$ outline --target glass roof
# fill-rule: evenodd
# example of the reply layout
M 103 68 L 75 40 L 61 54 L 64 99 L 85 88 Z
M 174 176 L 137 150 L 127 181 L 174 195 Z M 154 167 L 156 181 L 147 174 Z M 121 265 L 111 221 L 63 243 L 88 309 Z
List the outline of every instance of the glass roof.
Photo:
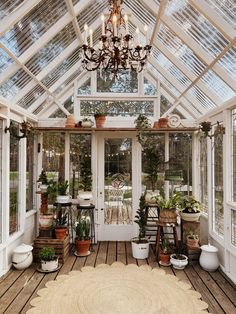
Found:
M 178 0 L 123 0 L 123 6 L 130 16 L 129 25 L 130 32 L 135 36 L 135 28 L 147 24 L 149 29 L 149 37 L 153 39 L 152 55 L 148 61 L 147 70 L 153 78 L 160 81 L 162 86 L 174 101 L 169 101 L 168 111 L 181 109 L 188 111 L 195 118 L 220 105 L 234 97 L 236 89 L 236 2 L 232 0 L 202 0 L 198 1 Z M 52 102 L 44 100 L 53 95 L 59 97 L 58 101 L 63 104 L 63 95 L 74 83 L 84 70 L 80 64 L 80 56 L 79 49 L 83 35 L 85 22 L 93 29 L 94 41 L 96 45 L 101 35 L 101 12 L 108 12 L 108 0 L 72 0 L 75 18 L 68 10 L 71 0 L 38 0 L 25 12 L 21 10 L 29 0 L 7 0 L 0 2 L 0 18 L 3 22 L 5 31 L 0 31 L 0 96 L 4 97 L 11 106 L 18 105 L 39 116 L 45 107 L 50 106 Z M 140 40 L 144 40 L 143 33 Z

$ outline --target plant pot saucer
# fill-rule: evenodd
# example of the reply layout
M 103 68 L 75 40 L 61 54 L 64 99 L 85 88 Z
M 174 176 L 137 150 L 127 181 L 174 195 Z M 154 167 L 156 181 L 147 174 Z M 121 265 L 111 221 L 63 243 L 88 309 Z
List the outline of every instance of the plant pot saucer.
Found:
M 36 270 L 41 273 L 49 273 L 54 272 L 58 270 L 62 267 L 62 264 L 58 264 L 58 267 L 55 269 L 50 271 L 44 270 L 40 267 L 42 266 L 37 267 Z
M 164 263 L 161 261 L 159 261 L 159 264 L 162 266 L 166 266 L 166 267 L 171 265 L 170 261 L 169 263 Z
M 78 254 L 75 250 L 74 254 L 75 256 L 80 257 L 85 257 L 90 255 L 91 253 L 91 251 L 86 252 L 88 253 L 82 254 Z

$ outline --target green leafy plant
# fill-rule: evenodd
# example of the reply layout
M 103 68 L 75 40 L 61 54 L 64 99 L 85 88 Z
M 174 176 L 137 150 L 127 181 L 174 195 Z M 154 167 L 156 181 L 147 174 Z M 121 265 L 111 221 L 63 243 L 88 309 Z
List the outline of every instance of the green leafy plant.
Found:
M 58 194 L 59 195 L 65 195 L 67 194 L 67 190 L 69 185 L 68 180 L 64 181 L 62 181 L 58 182 L 56 186 Z
M 155 197 L 156 203 L 159 209 L 162 210 L 170 210 L 179 208 L 180 204 L 182 200 L 182 194 L 180 193 L 175 193 L 168 199 L 166 199 L 163 194 L 161 194 Z
M 202 211 L 202 206 L 200 202 L 193 196 L 190 196 L 186 195 L 184 196 L 183 196 L 179 204 L 180 206 L 179 210 L 185 213 L 197 213 L 201 211 Z
M 151 124 L 149 120 L 146 115 L 139 114 L 139 116 L 135 119 L 134 123 L 137 130 L 137 136 L 138 142 L 142 145 L 144 145 L 148 133 L 142 129 L 146 129 L 151 127 Z
M 144 193 L 140 196 L 139 203 L 139 208 L 136 212 L 135 218 L 134 222 L 138 224 L 139 228 L 139 233 L 138 238 L 140 243 L 141 243 L 143 239 L 144 239 L 146 235 L 147 221 L 146 217 L 145 210 L 146 205 L 145 198 L 146 193 Z
M 161 247 L 163 254 L 169 254 L 170 248 L 170 244 L 169 239 L 168 237 L 164 237 L 162 240 L 161 245 Z
M 186 236 L 190 239 L 195 240 L 199 240 L 199 235 L 194 233 L 193 231 L 190 231 L 188 235 Z
M 92 180 L 91 163 L 91 158 L 88 154 L 84 154 L 81 158 L 80 166 L 81 176 L 81 180 L 80 182 L 82 186 L 84 191 L 91 191 L 92 187 Z
M 106 113 L 98 112 L 97 111 L 94 115 L 94 117 L 95 119 L 99 117 L 106 116 Z
M 39 252 L 38 257 L 39 255 L 40 260 L 49 261 L 51 261 L 55 259 L 55 249 L 53 248 L 47 247 L 43 247 Z
M 146 174 L 147 172 L 147 178 L 150 183 L 151 183 L 151 187 L 152 191 L 155 191 L 158 177 L 158 173 L 160 170 L 160 165 L 162 161 L 161 154 L 160 156 L 160 151 L 153 145 L 149 145 L 146 147 L 144 147 L 143 152 L 145 155 L 144 171 Z
M 90 238 L 90 229 L 91 225 L 90 218 L 88 217 L 83 217 L 78 220 L 75 225 L 76 236 L 79 241 L 89 240 Z
M 37 182 L 41 182 L 41 183 L 46 185 L 49 184 L 49 183 L 46 172 L 43 170 L 42 170 L 37 181 Z

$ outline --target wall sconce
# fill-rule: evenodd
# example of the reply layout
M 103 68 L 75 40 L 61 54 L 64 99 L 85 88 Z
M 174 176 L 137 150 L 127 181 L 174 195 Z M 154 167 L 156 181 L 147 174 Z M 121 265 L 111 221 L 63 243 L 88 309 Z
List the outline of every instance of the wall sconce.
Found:
M 214 137 L 216 137 L 221 134 L 225 134 L 225 127 L 217 121 L 217 126 L 215 128 L 214 133 L 210 135 L 209 133 L 212 129 L 212 127 L 211 122 L 207 121 L 200 123 L 200 130 L 204 132 L 205 137 L 209 137 L 211 140 Z
M 33 127 L 30 122 L 24 121 L 20 124 L 20 131 L 22 134 L 23 135 L 19 135 L 19 131 L 18 126 L 14 125 L 14 124 L 11 120 L 9 127 L 5 127 L 5 132 L 6 134 L 8 130 L 11 135 L 19 140 L 26 137 L 33 128 Z

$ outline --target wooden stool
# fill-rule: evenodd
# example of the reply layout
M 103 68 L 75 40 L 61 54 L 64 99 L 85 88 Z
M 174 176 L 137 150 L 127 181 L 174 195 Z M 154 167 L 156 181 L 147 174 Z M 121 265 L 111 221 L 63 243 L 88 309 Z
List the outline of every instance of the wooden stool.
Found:
M 178 248 L 178 238 L 176 228 L 177 225 L 172 223 L 173 224 L 164 223 L 160 223 L 162 222 L 157 221 L 157 227 L 156 244 L 156 256 L 157 260 L 159 259 L 159 255 L 160 245 L 161 241 L 165 235 L 167 235 L 171 234 L 173 237 L 174 243 L 176 248 Z M 164 232 L 164 228 L 172 228 L 172 232 Z

